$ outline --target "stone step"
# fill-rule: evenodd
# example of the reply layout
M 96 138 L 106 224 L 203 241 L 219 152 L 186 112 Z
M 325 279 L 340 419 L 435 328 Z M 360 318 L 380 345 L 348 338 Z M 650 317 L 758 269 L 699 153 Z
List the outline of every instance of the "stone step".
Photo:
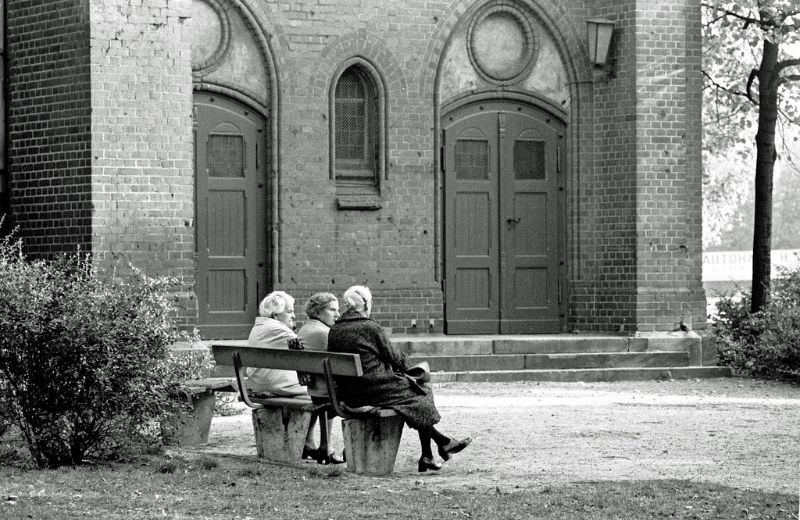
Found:
M 689 357 L 687 352 L 613 352 L 607 353 L 531 354 L 472 355 L 444 356 L 426 356 L 414 355 L 410 357 L 414 362 L 427 361 L 433 371 L 457 372 L 463 371 L 550 369 L 603 368 L 685 366 L 689 366 Z
M 392 337 L 393 344 L 408 355 L 476 355 L 499 354 L 548 354 L 573 353 L 644 352 L 650 350 L 685 350 L 685 338 L 677 337 L 668 343 L 662 341 L 657 348 L 651 339 L 644 337 L 612 336 L 595 335 L 583 336 L 568 334 L 557 335 L 483 336 L 463 336 L 425 335 L 415 336 L 411 335 Z
M 646 367 L 578 369 L 530 370 L 497 370 L 477 371 L 431 372 L 431 381 L 435 383 L 456 382 L 500 382 L 523 381 L 576 382 L 606 382 L 636 380 L 657 380 L 730 377 L 732 374 L 730 368 L 713 366 L 693 366 L 689 367 Z
M 434 381 L 607 381 L 644 379 L 725 377 L 731 375 L 729 368 L 712 366 L 715 361 L 715 350 L 705 349 L 700 336 L 693 332 L 687 332 L 642 334 L 634 336 L 560 334 L 544 335 L 499 335 L 493 336 L 389 335 L 395 347 L 409 355 L 414 362 L 429 361 Z M 230 374 L 217 371 L 214 375 L 225 376 Z M 246 344 L 242 339 L 229 343 Z

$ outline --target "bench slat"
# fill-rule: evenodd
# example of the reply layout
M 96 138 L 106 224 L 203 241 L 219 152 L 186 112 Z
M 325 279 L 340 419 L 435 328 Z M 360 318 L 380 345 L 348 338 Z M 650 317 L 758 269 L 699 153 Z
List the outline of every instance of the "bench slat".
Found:
M 363 373 L 358 354 L 336 353 L 324 351 L 302 350 L 291 350 L 278 348 L 256 347 L 245 347 L 222 344 L 212 344 L 212 351 L 217 365 L 233 365 L 233 353 L 238 351 L 243 367 L 268 368 L 306 372 L 323 375 L 324 371 L 322 364 L 323 359 L 329 359 L 333 375 L 340 376 L 361 377 Z
M 260 404 L 271 407 L 278 407 L 287 406 L 291 408 L 299 408 L 301 409 L 307 407 L 313 408 L 314 406 L 310 398 L 306 397 L 272 397 L 266 398 L 250 397 L 250 399 L 253 403 Z

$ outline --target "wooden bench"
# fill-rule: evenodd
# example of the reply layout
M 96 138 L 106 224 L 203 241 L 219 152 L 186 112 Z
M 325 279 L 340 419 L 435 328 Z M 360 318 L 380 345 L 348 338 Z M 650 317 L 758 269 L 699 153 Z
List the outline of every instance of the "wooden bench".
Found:
M 358 355 L 320 351 L 238 346 L 229 344 L 212 344 L 212 354 L 218 366 L 233 366 L 242 402 L 251 408 L 258 457 L 269 461 L 293 464 L 300 463 L 306 434 L 313 414 L 318 415 L 321 434 L 319 463 L 327 463 L 329 438 L 326 419 L 338 416 L 342 418 L 344 443 L 348 470 L 358 473 L 377 475 L 392 473 L 403 428 L 403 421 L 392 409 L 369 407 L 351 408 L 337 399 L 334 376 L 362 377 L 363 373 Z M 328 396 L 314 404 L 309 397 L 252 397 L 247 391 L 245 367 L 278 369 L 304 372 L 323 376 Z

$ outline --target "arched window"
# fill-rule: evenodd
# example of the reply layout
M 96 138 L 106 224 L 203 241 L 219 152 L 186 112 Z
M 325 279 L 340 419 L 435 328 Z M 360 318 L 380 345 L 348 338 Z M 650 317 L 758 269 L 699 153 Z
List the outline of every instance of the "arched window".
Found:
M 345 69 L 336 82 L 334 94 L 332 116 L 332 173 L 340 191 L 377 193 L 380 181 L 382 133 L 380 125 L 382 117 L 380 105 L 380 92 L 371 75 L 361 66 L 357 64 Z

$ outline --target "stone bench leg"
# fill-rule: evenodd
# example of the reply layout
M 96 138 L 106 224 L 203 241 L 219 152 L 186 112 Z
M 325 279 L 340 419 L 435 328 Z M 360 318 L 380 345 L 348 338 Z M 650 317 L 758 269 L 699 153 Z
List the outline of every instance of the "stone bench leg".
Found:
M 360 419 L 348 419 L 342 421 L 344 441 L 348 470 L 359 474 L 376 475 L 387 475 L 393 472 L 395 462 L 404 424 L 403 420 L 391 410 L 381 410 L 380 414 Z
M 297 464 L 301 462 L 302 451 L 311 419 L 312 411 L 307 409 L 284 407 L 269 407 L 251 411 L 258 458 L 265 460 L 293 464 Z
M 207 444 L 216 398 L 214 391 L 207 391 L 190 395 L 192 411 L 182 410 L 176 416 L 174 421 L 166 425 L 162 425 L 162 434 L 167 445 L 176 445 L 182 447 L 195 447 Z

